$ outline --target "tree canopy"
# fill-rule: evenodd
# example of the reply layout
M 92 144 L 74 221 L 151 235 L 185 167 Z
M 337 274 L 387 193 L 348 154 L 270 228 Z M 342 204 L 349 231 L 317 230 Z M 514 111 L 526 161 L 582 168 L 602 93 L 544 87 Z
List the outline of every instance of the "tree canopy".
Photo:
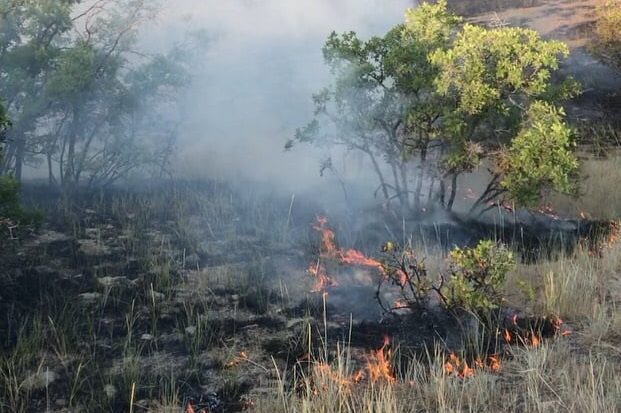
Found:
M 472 210 L 484 211 L 489 205 L 503 199 L 532 206 L 546 190 L 572 192 L 577 163 L 573 154 L 572 131 L 564 120 L 563 102 L 579 93 L 578 84 L 571 78 L 561 79 L 557 71 L 562 59 L 568 56 L 568 47 L 561 42 L 544 40 L 533 30 L 510 27 L 486 27 L 465 23 L 447 10 L 446 0 L 435 3 L 424 3 L 406 12 L 405 23 L 394 27 L 384 35 L 362 40 L 353 32 L 330 35 L 324 47 L 324 56 L 334 75 L 334 83 L 314 96 L 315 118 L 306 126 L 299 129 L 286 148 L 291 148 L 295 142 L 344 146 L 349 150 L 359 150 L 367 155 L 378 177 L 381 193 L 387 203 L 397 198 L 404 210 L 416 211 L 424 205 L 431 207 L 439 205 L 451 210 L 455 199 L 459 176 L 486 167 L 490 183 L 473 205 Z
M 175 112 L 175 91 L 184 86 L 188 77 L 183 50 L 177 49 L 161 54 L 147 54 L 137 50 L 137 31 L 142 23 L 151 18 L 154 10 L 141 1 L 131 0 L 114 1 L 106 0 L 89 3 L 68 0 L 14 1 L 0 0 L 0 95 L 6 98 L 6 108 L 14 125 L 7 133 L 7 145 L 4 159 L 0 166 L 0 172 L 12 172 L 20 180 L 23 166 L 46 163 L 50 184 L 58 183 L 67 188 L 79 185 L 107 185 L 135 170 L 149 165 L 164 169 L 168 150 L 172 145 L 179 114 Z

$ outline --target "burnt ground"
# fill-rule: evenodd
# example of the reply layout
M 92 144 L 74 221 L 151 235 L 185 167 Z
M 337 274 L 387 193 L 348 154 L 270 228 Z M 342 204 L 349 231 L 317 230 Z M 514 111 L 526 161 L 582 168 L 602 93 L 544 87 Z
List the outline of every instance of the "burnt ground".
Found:
M 462 350 L 463 337 L 473 320 L 447 314 L 438 307 L 411 314 L 383 315 L 374 299 L 375 283 L 360 282 L 360 272 L 350 268 L 341 269 L 341 286 L 330 290 L 325 301 L 321 293 L 311 293 L 313 281 L 304 270 L 315 259 L 319 241 L 311 226 L 320 208 L 310 202 L 300 202 L 300 207 L 289 208 L 289 200 L 263 194 L 247 195 L 220 184 L 187 183 L 166 187 L 81 194 L 70 203 L 42 188 L 25 188 L 25 199 L 47 211 L 47 224 L 37 232 L 3 242 L 0 278 L 0 346 L 6 387 L 0 411 L 124 411 L 133 401 L 134 411 L 161 411 L 166 405 L 179 407 L 192 398 L 196 406 L 211 406 L 209 412 L 250 410 L 253 399 L 269 392 L 276 386 L 275 365 L 282 371 L 297 366 L 304 370 L 309 348 L 320 349 L 326 336 L 332 352 L 338 342 L 349 344 L 354 362 L 362 364 L 369 351 L 381 347 L 385 335 L 391 337 L 404 354 L 422 355 L 440 342 L 446 352 Z M 492 231 L 499 237 L 498 227 L 446 217 L 443 222 L 408 222 L 408 230 L 423 245 L 445 249 L 453 245 L 469 245 Z M 389 234 L 399 233 L 402 223 L 383 218 L 359 226 L 349 237 L 353 247 L 376 253 Z M 526 232 L 540 235 L 539 245 L 555 245 L 545 240 L 561 228 L 576 239 L 586 223 L 566 222 L 564 227 L 540 217 Z M 491 334 L 486 344 L 490 354 L 503 351 L 500 336 Z M 498 319 L 501 325 L 513 310 L 505 309 Z M 11 392 L 7 383 L 16 385 Z M 336 216 L 334 226 L 341 226 Z

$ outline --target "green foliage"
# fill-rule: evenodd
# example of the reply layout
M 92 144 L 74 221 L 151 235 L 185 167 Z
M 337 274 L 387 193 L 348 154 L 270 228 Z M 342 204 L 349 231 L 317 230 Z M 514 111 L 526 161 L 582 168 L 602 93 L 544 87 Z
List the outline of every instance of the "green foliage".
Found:
M 598 6 L 596 13 L 597 17 L 595 31 L 596 36 L 594 44 L 594 48 L 597 54 L 607 62 L 614 65 L 621 70 L 621 0 L 607 0 Z
M 502 291 L 507 273 L 515 266 L 515 260 L 512 253 L 503 246 L 500 246 L 489 240 L 481 240 L 475 248 L 455 248 L 450 253 L 452 268 L 451 274 L 445 284 L 441 289 L 441 293 L 444 298 L 445 305 L 450 309 L 460 309 L 478 313 L 489 311 L 499 307 L 502 302 Z
M 360 39 L 355 32 L 330 35 L 323 49 L 324 56 L 335 77 L 333 85 L 314 95 L 315 117 L 307 126 L 299 129 L 285 147 L 290 150 L 296 142 L 320 145 L 341 145 L 367 154 L 376 172 L 386 202 L 397 197 L 405 208 L 420 206 L 424 185 L 428 204 L 437 198 L 446 209 L 451 209 L 455 194 L 454 184 L 448 202 L 444 203 L 448 177 L 455 184 L 458 175 L 475 171 L 486 157 L 492 161 L 492 179 L 471 210 L 484 209 L 490 202 L 507 194 L 524 205 L 533 205 L 544 190 L 569 191 L 577 165 L 573 156 L 569 129 L 565 125 L 560 104 L 579 93 L 579 86 L 573 78 L 552 81 L 562 59 L 568 56 L 568 47 L 561 42 L 544 40 L 533 30 L 513 27 L 489 28 L 462 22 L 460 18 L 447 11 L 446 0 L 432 4 L 424 2 L 407 12 L 405 24 L 395 26 L 382 37 L 373 37 L 366 41 Z M 388 176 L 384 175 L 378 159 L 384 160 L 390 168 Z M 418 161 L 417 169 L 407 165 L 412 159 Z
M 490 29 L 465 23 L 462 31 L 457 35 L 449 50 L 438 49 L 430 55 L 431 61 L 440 68 L 440 76 L 435 80 L 438 92 L 446 95 L 450 94 L 455 96 L 458 110 L 470 115 L 478 114 L 491 107 L 498 111 L 508 110 L 506 100 L 510 98 L 536 98 L 548 91 L 552 72 L 559 68 L 559 58 L 568 56 L 569 52 L 566 45 L 558 41 L 543 41 L 535 30 L 509 27 L 505 28 Z
M 0 94 L 10 103 L 7 109 L 13 121 L 4 162 L 0 164 L 0 173 L 12 171 L 17 179 L 21 179 L 22 164 L 47 162 L 50 185 L 57 182 L 67 189 L 83 184 L 94 186 L 108 185 L 136 170 L 164 169 L 171 151 L 180 114 L 176 113 L 176 91 L 187 83 L 188 75 L 185 65 L 189 56 L 176 47 L 166 54 L 145 54 L 136 49 L 137 33 L 140 24 L 153 16 L 153 7 L 142 1 L 126 0 L 102 0 L 92 7 L 84 6 L 73 0 L 14 1 L 0 0 Z
M 536 101 L 530 107 L 522 129 L 512 142 L 507 155 L 501 163 L 505 169 L 502 185 L 513 199 L 524 205 L 534 205 L 540 198 L 542 193 L 547 190 L 553 190 L 564 193 L 570 193 L 574 191 L 578 169 L 578 161 L 572 150 L 574 146 L 571 129 L 563 120 L 563 111 L 546 102 Z

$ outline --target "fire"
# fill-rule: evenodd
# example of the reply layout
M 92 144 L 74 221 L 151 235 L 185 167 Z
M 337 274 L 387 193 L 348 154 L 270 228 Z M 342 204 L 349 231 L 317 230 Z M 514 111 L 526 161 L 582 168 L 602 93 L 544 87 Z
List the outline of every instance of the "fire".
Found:
M 511 343 L 512 341 L 512 334 L 508 331 L 510 330 L 505 329 L 503 333 L 503 338 L 506 343 Z
M 471 377 L 475 374 L 475 370 L 480 370 L 487 369 L 495 373 L 499 372 L 501 367 L 501 362 L 497 355 L 491 355 L 486 358 L 485 361 L 480 358 L 475 359 L 471 367 L 467 362 L 459 357 L 455 353 L 451 353 L 443 366 L 443 370 L 445 375 L 463 378 Z
M 549 204 L 541 206 L 536 211 L 551 218 L 554 220 L 557 220 L 561 218 L 559 216 L 556 212 L 553 207 Z
M 313 292 L 318 292 L 325 291 L 329 287 L 333 287 L 338 285 L 337 281 L 328 274 L 323 264 L 322 265 L 319 261 L 315 264 L 311 264 L 307 271 L 310 275 L 316 279 L 315 284 L 311 290 Z
M 379 349 L 373 352 L 367 361 L 367 370 L 371 381 L 376 382 L 382 380 L 392 384 L 396 381 L 395 376 L 392 374 L 388 358 L 390 357 L 390 351 L 385 349 L 389 346 L 390 342 L 389 337 L 385 337 L 383 346 Z
M 311 292 L 319 292 L 324 291 L 329 287 L 333 287 L 339 285 L 334 278 L 330 276 L 321 261 L 326 259 L 335 260 L 341 264 L 352 265 L 370 268 L 377 271 L 385 277 L 387 276 L 383 265 L 380 261 L 366 256 L 361 252 L 354 249 L 341 250 L 337 247 L 335 241 L 335 233 L 327 227 L 327 218 L 323 217 L 318 217 L 313 229 L 321 233 L 321 250 L 319 258 L 316 263 L 310 265 L 307 272 L 317 280 Z M 407 278 L 406 274 L 400 271 L 399 278 L 401 285 L 405 285 Z
M 316 395 L 332 386 L 336 385 L 340 391 L 349 392 L 352 386 L 361 383 L 366 379 L 374 383 L 381 381 L 391 384 L 395 383 L 396 379 L 392 372 L 389 361 L 391 352 L 387 349 L 390 343 L 389 339 L 385 336 L 383 345 L 378 349 L 371 352 L 367 357 L 365 369 L 360 369 L 350 376 L 342 371 L 324 362 L 317 363 L 313 366 L 315 381 L 313 393 Z

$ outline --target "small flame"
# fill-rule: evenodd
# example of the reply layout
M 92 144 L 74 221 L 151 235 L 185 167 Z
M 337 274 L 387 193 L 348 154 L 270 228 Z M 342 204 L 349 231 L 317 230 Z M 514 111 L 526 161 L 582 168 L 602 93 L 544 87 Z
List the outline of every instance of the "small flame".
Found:
M 337 286 L 337 282 L 333 277 L 329 275 L 325 267 L 321 261 L 326 259 L 335 260 L 342 264 L 352 265 L 366 267 L 376 270 L 385 277 L 387 276 L 383 264 L 379 261 L 366 256 L 361 252 L 354 249 L 341 250 L 337 247 L 335 241 L 335 233 L 327 227 L 327 218 L 323 217 L 317 217 L 317 220 L 313 228 L 321 233 L 321 250 L 318 261 L 310 265 L 307 272 L 317 280 L 311 292 L 318 292 L 325 291 L 327 288 Z M 407 275 L 401 271 L 399 273 L 399 280 L 402 286 L 407 282 Z
M 512 335 L 509 331 L 508 329 L 505 329 L 503 333 L 503 336 L 505 343 L 511 343 L 512 341 Z
M 382 347 L 371 354 L 367 361 L 367 371 L 368 371 L 370 380 L 374 382 L 382 380 L 392 384 L 397 381 L 391 371 L 390 364 L 388 359 L 390 356 L 390 351 L 385 349 L 389 346 L 390 342 L 389 337 L 384 337 L 384 343 Z
M 466 361 L 458 357 L 455 353 L 451 353 L 443 366 L 443 370 L 446 375 L 464 378 L 472 377 L 475 373 L 476 370 L 490 369 L 488 370 L 495 373 L 500 372 L 501 364 L 499 357 L 495 354 L 487 357 L 484 362 L 481 358 L 475 359 L 471 367 Z

